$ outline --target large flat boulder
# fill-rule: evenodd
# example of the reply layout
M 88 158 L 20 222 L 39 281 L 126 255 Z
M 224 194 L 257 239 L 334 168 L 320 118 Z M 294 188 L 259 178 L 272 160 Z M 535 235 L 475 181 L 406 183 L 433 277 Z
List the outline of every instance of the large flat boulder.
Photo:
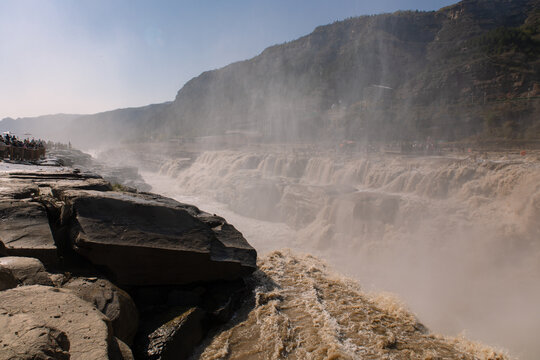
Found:
M 0 199 L 20 199 L 31 198 L 39 193 L 39 187 L 35 184 L 29 181 L 21 179 L 13 178 L 7 175 L 0 176 Z
M 8 254 L 15 256 L 25 256 L 39 258 L 44 264 L 55 264 L 58 260 L 56 248 L 49 224 L 46 208 L 41 204 L 30 199 L 0 199 L 0 238 L 5 245 Z
M 110 359 L 109 355 L 117 346 L 113 336 L 109 319 L 93 306 L 67 290 L 37 285 L 20 287 L 0 292 L 0 338 L 7 351 L 0 347 L 0 359 L 64 359 L 95 360 Z M 56 357 L 37 357 L 43 352 L 48 350 L 59 355 Z M 11 357 L 7 355 L 16 348 L 18 353 Z
M 103 192 L 87 190 L 67 190 L 58 195 L 66 205 L 62 212 L 72 214 L 70 240 L 75 251 L 95 264 L 106 268 L 119 283 L 129 285 L 151 285 L 184 284 L 202 281 L 227 280 L 235 279 L 251 273 L 256 267 L 256 252 L 247 242 L 237 230 L 218 217 L 214 219 L 196 208 L 154 195 L 117 192 Z
M 65 189 L 82 189 L 102 191 L 107 191 L 112 190 L 111 184 L 107 181 L 95 174 L 89 173 L 82 173 L 78 171 L 64 169 L 66 170 L 56 171 L 51 170 L 47 171 L 15 171 L 0 175 L 0 196 L 15 198 L 29 198 L 40 194 L 40 188 L 47 187 L 60 190 Z

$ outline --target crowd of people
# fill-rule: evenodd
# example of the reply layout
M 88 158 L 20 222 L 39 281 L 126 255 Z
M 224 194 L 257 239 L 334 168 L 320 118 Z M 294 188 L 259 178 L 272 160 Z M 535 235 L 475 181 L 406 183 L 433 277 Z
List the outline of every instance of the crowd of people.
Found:
M 27 139 L 21 140 L 14 135 L 7 133 L 0 135 L 0 159 L 7 159 L 21 161 L 36 161 L 45 156 L 46 148 L 45 142 L 43 140 Z

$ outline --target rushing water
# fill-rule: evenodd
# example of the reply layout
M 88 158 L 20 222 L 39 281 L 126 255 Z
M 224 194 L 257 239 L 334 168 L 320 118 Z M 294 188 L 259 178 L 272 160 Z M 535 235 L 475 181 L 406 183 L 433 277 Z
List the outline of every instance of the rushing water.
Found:
M 495 345 L 507 348 L 526 359 L 536 359 L 540 351 L 535 339 L 540 329 L 540 313 L 536 310 L 540 299 L 540 254 L 538 240 L 540 233 L 540 169 L 537 158 L 460 159 L 456 158 L 346 157 L 279 152 L 214 151 L 201 154 L 189 167 L 173 158 L 163 163 L 159 173 L 143 173 L 145 179 L 155 191 L 198 206 L 206 211 L 220 214 L 239 229 L 261 255 L 276 249 L 289 248 L 322 257 L 341 272 L 356 279 L 364 288 L 391 291 L 403 299 L 428 327 L 438 332 L 454 335 L 464 331 L 471 337 Z

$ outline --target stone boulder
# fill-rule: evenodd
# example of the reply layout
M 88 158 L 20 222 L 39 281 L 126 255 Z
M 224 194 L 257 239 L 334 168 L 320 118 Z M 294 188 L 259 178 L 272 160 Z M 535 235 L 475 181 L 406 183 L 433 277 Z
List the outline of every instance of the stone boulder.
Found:
M 17 286 L 18 284 L 17 280 L 11 271 L 11 270 L 1 265 L 0 266 L 0 291 L 13 288 Z
M 10 270 L 18 282 L 23 285 L 40 285 L 53 286 L 53 283 L 49 275 L 46 271 L 42 263 L 38 259 L 26 257 L 21 257 L 9 256 L 0 258 L 0 265 Z
M 111 356 L 118 347 L 111 330 L 110 320 L 97 309 L 68 290 L 36 285 L 20 287 L 0 292 L 0 338 L 2 342 L 0 346 L 6 349 L 16 349 L 18 354 L 31 354 L 11 357 L 2 349 L 0 359 L 72 359 L 83 360 L 120 359 L 119 355 Z M 44 353 L 48 356 L 39 357 L 40 352 Z
M 41 204 L 28 199 L 21 200 L 0 198 L 0 237 L 5 245 L 9 255 L 34 257 L 39 259 L 46 264 L 55 264 L 58 260 L 56 246 L 50 228 L 46 208 Z
M 70 213 L 70 241 L 76 253 L 80 254 L 94 264 L 106 268 L 118 283 L 126 285 L 152 285 L 183 284 L 201 281 L 228 280 L 237 279 L 254 271 L 256 267 L 256 252 L 236 229 L 220 218 L 213 218 L 193 207 L 184 205 L 173 200 L 142 193 L 102 192 L 86 190 L 67 190 L 60 193 L 59 198 L 66 204 L 62 214 Z
M 111 320 L 115 336 L 127 344 L 131 346 L 138 327 L 138 311 L 131 297 L 123 290 L 119 288 L 107 280 L 95 278 L 73 278 L 66 283 L 63 287 L 69 289 L 81 298 L 91 303 Z
M 204 335 L 204 329 L 203 324 L 205 317 L 204 311 L 197 307 L 187 308 L 179 308 L 170 308 L 167 312 L 158 315 L 142 329 L 139 343 L 139 355 L 150 360 L 178 360 L 187 359 L 195 347 L 202 339 Z

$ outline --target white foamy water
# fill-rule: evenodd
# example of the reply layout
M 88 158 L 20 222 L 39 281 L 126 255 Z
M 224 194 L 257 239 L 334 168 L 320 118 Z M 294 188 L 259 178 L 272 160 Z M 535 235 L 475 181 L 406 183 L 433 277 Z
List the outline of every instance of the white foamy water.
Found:
M 489 348 L 458 338 L 447 338 L 430 334 L 404 306 L 388 295 L 373 296 L 361 291 L 356 283 L 328 270 L 325 263 L 309 255 L 297 255 L 287 251 L 275 251 L 259 260 L 259 269 L 252 280 L 256 287 L 254 297 L 246 301 L 234 319 L 199 346 L 192 359 L 351 359 L 460 359 L 505 360 L 506 356 Z
M 163 164 L 160 174 L 143 174 L 155 191 L 198 206 L 205 211 L 217 213 L 236 226 L 260 253 L 287 247 L 311 253 L 327 260 L 340 271 L 356 279 L 364 288 L 388 291 L 398 294 L 429 328 L 452 336 L 464 331 L 472 338 L 505 348 L 525 359 L 535 359 L 540 352 L 535 336 L 540 330 L 540 313 L 536 310 L 540 299 L 540 253 L 538 239 L 540 232 L 540 168 L 537 158 L 458 159 L 454 158 L 413 158 L 393 156 L 343 157 L 321 154 L 315 156 L 287 151 L 279 152 L 214 151 L 201 154 L 189 167 L 175 159 Z

